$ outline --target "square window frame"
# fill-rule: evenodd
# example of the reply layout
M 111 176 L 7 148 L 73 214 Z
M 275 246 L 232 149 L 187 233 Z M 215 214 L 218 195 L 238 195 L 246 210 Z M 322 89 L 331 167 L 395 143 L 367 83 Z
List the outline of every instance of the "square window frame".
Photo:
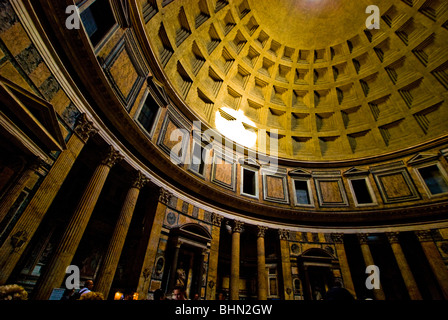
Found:
M 294 202 L 294 206 L 299 207 L 315 207 L 313 190 L 312 189 L 312 183 L 311 178 L 307 178 L 293 177 L 295 178 L 291 178 L 293 191 Z M 302 204 L 298 203 L 296 193 L 295 181 L 303 181 L 307 182 L 308 193 L 309 193 L 310 204 Z
M 203 142 L 199 141 L 198 141 L 193 136 L 191 143 L 190 148 L 188 155 L 188 163 L 187 167 L 189 171 L 198 176 L 204 179 L 206 174 L 207 168 L 206 169 L 207 164 L 210 160 L 210 148 L 206 146 Z M 204 164 L 203 171 L 202 173 L 194 170 L 193 171 L 192 166 L 193 154 L 195 145 L 199 145 L 202 148 L 201 159 L 204 152 L 205 151 L 206 152 L 205 157 L 204 161 L 203 159 Z
M 421 175 L 419 171 L 419 169 L 429 167 L 434 165 L 438 168 L 440 173 L 447 184 L 448 186 L 448 175 L 445 169 L 442 164 L 438 161 L 429 161 L 431 162 L 427 162 L 414 166 L 413 169 L 420 182 L 429 198 L 435 198 L 444 196 L 448 195 L 448 191 L 446 192 L 441 193 L 437 194 L 432 194 L 427 185 L 425 181 Z
M 155 116 L 153 125 L 150 131 L 149 131 L 138 121 L 138 117 L 139 117 L 143 107 L 149 95 L 152 95 L 150 89 L 146 88 L 143 96 L 139 104 L 137 111 L 135 112 L 134 119 L 135 123 L 139 126 L 148 137 L 150 139 L 152 139 L 156 130 L 157 124 L 159 123 L 162 112 L 163 107 L 158 104 L 157 103 L 158 109 L 158 110 Z M 152 96 L 155 101 L 154 96 Z
M 255 199 L 259 199 L 259 169 L 255 168 L 245 165 L 241 165 L 240 168 L 240 193 L 241 195 Z M 243 192 L 244 183 L 243 174 L 244 170 L 248 170 L 254 172 L 255 172 L 255 195 L 249 194 Z
M 348 183 L 352 196 L 354 203 L 356 207 L 361 207 L 376 206 L 378 205 L 378 201 L 373 189 L 372 185 L 368 176 L 355 176 L 353 177 L 347 178 Z M 352 184 L 352 180 L 364 180 L 366 183 L 367 188 L 369 192 L 372 202 L 370 203 L 364 203 L 360 204 L 357 199 L 355 191 Z

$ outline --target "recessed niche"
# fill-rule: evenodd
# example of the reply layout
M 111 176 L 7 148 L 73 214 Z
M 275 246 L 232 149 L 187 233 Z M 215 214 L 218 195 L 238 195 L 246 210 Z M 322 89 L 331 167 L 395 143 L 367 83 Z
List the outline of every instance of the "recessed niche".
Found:
M 260 98 L 264 99 L 266 98 L 267 88 L 268 83 L 256 77 L 255 76 L 253 86 L 250 93 Z
M 294 136 L 293 135 L 291 139 L 292 145 L 292 151 L 293 155 L 298 156 L 308 156 L 314 153 L 313 143 L 313 139 L 310 137 Z
M 382 18 L 390 28 L 394 27 L 400 23 L 405 17 L 405 14 L 401 11 L 398 10 L 395 5 L 392 5 L 382 16 Z
M 428 0 L 420 7 L 419 11 L 425 15 L 429 18 L 434 21 L 437 21 L 440 17 L 444 15 L 448 8 L 448 4 L 446 1 L 442 0 Z
M 280 49 L 281 45 L 280 43 L 274 40 L 272 40 L 271 43 L 270 47 L 268 51 L 269 52 L 277 57 Z
M 292 68 L 284 65 L 279 65 L 278 67 L 278 71 L 277 75 L 276 80 L 284 82 L 289 82 L 289 76 Z
M 255 40 L 255 42 L 259 44 L 262 48 L 264 48 L 269 38 L 269 35 L 265 32 L 262 30 L 261 30 L 258 36 Z
M 195 26 L 196 30 L 198 28 L 206 21 L 210 18 L 210 12 L 206 0 L 199 0 L 196 13 L 195 14 Z
M 224 19 L 221 20 L 221 22 L 224 34 L 226 35 L 235 27 L 236 23 L 234 18 L 230 9 L 226 12 L 228 13 L 225 15 Z
M 433 33 L 414 49 L 412 51 L 419 60 L 425 67 L 431 64 L 436 63 L 441 60 L 446 58 L 446 38 L 442 35 Z
M 216 64 L 220 67 L 222 71 L 226 74 L 228 73 L 235 60 L 225 46 L 222 51 L 222 53 L 220 57 L 216 62 Z
M 367 122 L 366 117 L 366 113 L 364 109 L 360 104 L 359 106 L 357 106 L 341 110 L 341 113 L 343 121 L 345 128 L 355 127 L 361 125 L 365 124 Z
M 322 90 L 315 90 L 314 93 L 314 105 L 315 107 L 322 106 L 330 105 L 331 104 L 330 89 L 324 89 Z
M 235 90 L 229 86 L 227 88 L 227 94 L 224 101 L 227 105 L 236 110 L 238 110 L 241 102 L 242 95 Z
M 332 66 L 333 76 L 335 81 L 337 81 L 348 77 L 347 63 L 345 62 Z
M 180 9 L 178 16 L 176 30 L 176 46 L 180 46 L 181 43 L 192 33 L 188 21 L 183 5 Z
M 414 18 L 411 18 L 403 24 L 396 32 L 396 34 L 403 42 L 407 47 L 411 42 L 412 42 L 419 38 L 419 36 L 423 34 L 427 28 L 418 22 L 416 22 Z
M 244 89 L 246 87 L 250 74 L 250 72 L 249 72 L 242 67 L 243 66 L 238 65 L 238 67 L 234 76 L 232 79 L 232 81 Z
M 347 45 L 350 53 L 356 52 L 356 51 L 361 49 L 363 46 L 363 44 L 360 36 L 358 35 L 356 35 L 356 36 L 348 40 L 347 41 Z
M 205 117 L 208 121 L 212 121 L 212 115 L 214 108 L 214 102 L 210 99 L 207 96 L 207 95 L 198 88 L 197 91 L 198 96 L 199 100 L 198 100 L 200 105 L 196 107 Z
M 273 90 L 271 96 L 271 102 L 277 104 L 282 105 L 286 105 L 286 97 L 288 89 L 283 87 L 277 86 L 273 86 Z
M 336 125 L 333 112 L 327 112 L 325 113 L 316 113 L 316 127 L 318 132 L 329 131 L 335 130 L 336 129 Z
M 292 131 L 303 132 L 309 132 L 311 128 L 310 114 L 308 113 L 302 113 L 292 112 L 291 115 L 291 129 Z
M 261 118 L 261 113 L 263 109 L 263 105 L 248 99 L 246 105 L 241 107 L 241 109 L 247 117 L 251 119 L 255 122 L 259 123 Z
M 223 82 L 223 81 L 215 71 L 210 67 L 209 66 L 209 71 L 207 80 L 205 81 L 210 82 L 211 82 L 209 86 L 207 87 L 211 88 L 211 90 L 214 96 L 216 97 L 220 89 Z
M 322 62 L 327 60 L 327 54 L 326 49 L 316 49 L 318 50 L 314 50 L 314 62 Z
M 417 106 L 421 103 L 432 98 L 431 92 L 426 87 L 424 78 L 419 78 L 419 79 L 399 89 L 398 91 L 400 95 L 408 107 L 411 108 Z
M 349 143 L 350 146 L 353 153 L 357 152 L 361 152 L 373 149 L 376 147 L 375 139 L 373 137 L 371 130 L 364 130 L 364 131 L 353 133 L 347 135 Z
M 322 156 L 335 155 L 340 154 L 344 152 L 342 147 L 341 142 L 340 136 L 329 136 L 327 137 L 319 137 L 319 143 L 320 149 Z
M 238 7 L 239 15 L 240 19 L 241 19 L 248 14 L 251 10 L 250 8 L 247 0 L 243 0 L 239 6 Z
M 372 67 L 371 62 L 369 56 L 369 55 L 367 52 L 357 57 L 352 59 L 356 72 L 359 74 Z
M 375 100 L 368 102 L 368 104 L 372 114 L 376 121 L 380 119 L 386 118 L 398 113 L 400 111 L 399 110 L 396 105 L 391 99 L 391 95 L 390 94 Z
M 219 11 L 229 4 L 230 3 L 226 0 L 217 0 L 215 6 L 215 12 L 218 12 Z
M 284 129 L 285 127 L 286 113 L 285 111 L 271 108 L 268 108 L 267 123 L 268 126 L 271 127 L 281 128 Z
M 256 63 L 257 62 L 260 55 L 261 54 L 257 51 L 251 46 L 250 45 L 247 55 L 242 59 L 247 63 L 253 68 L 255 67 Z
M 326 68 L 318 68 L 313 70 L 313 78 L 314 84 L 319 84 L 328 82 L 328 69 Z
M 284 49 L 282 59 L 293 62 L 292 61 L 292 57 L 295 51 L 295 49 L 290 47 L 285 46 Z
M 192 49 L 192 53 L 191 64 L 194 76 L 195 75 L 197 75 L 201 68 L 204 64 L 205 62 L 205 58 L 198 46 L 196 42 L 197 41 L 193 41 Z
M 309 91 L 307 90 L 293 90 L 292 101 L 292 107 L 295 108 L 299 108 L 304 107 L 309 108 L 310 106 L 309 95 Z
M 308 77 L 310 70 L 308 69 L 302 69 L 298 68 L 295 72 L 295 78 L 294 83 L 297 84 L 308 84 Z
M 309 62 L 310 56 L 310 51 L 308 50 L 299 50 L 298 58 L 297 63 L 306 64 L 310 63 Z
M 257 71 L 269 77 L 273 76 L 272 75 L 272 70 L 275 63 L 272 61 L 266 58 L 263 58 L 262 67 Z
M 221 41 L 221 39 L 213 23 L 212 25 L 211 23 L 208 34 L 209 36 L 209 40 L 207 44 L 207 50 L 208 54 L 211 54 Z
M 348 83 L 348 84 L 336 87 L 336 93 L 339 104 L 347 104 L 351 102 L 356 101 L 358 97 L 353 83 Z
M 251 36 L 255 33 L 254 32 L 258 29 L 259 25 L 257 22 L 254 17 L 251 17 L 247 24 L 245 25 L 246 29 Z
M 231 43 L 236 52 L 239 53 L 247 42 L 240 30 L 238 30 L 235 37 Z

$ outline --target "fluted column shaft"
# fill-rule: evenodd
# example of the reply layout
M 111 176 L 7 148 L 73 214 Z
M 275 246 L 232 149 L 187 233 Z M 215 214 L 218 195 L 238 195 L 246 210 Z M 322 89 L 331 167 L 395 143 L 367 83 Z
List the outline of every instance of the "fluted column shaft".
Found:
M 15 267 L 48 210 L 76 160 L 89 138 L 97 133 L 91 121 L 90 122 L 83 113 L 78 120 L 75 132 L 67 143 L 67 149 L 62 151 L 33 197 L 23 212 L 21 216 L 0 249 L 0 285 L 5 284 Z M 17 241 L 18 237 L 21 241 Z
M 208 270 L 208 284 L 206 290 L 206 300 L 215 300 L 216 298 L 217 275 L 218 261 L 219 257 L 219 253 L 220 235 L 221 225 L 223 217 L 217 214 L 213 213 L 212 218 L 212 237 L 211 241 L 210 250 Z
M 57 247 L 49 264 L 44 273 L 40 278 L 35 288 L 36 292 L 35 299 L 48 299 L 53 289 L 60 286 L 65 276 L 66 269 L 70 264 L 75 254 L 91 216 L 112 166 L 122 158 L 117 151 L 111 149 L 107 154 L 105 158 L 98 166 L 95 170 L 83 194 Z
M 141 189 L 149 180 L 140 172 L 138 172 L 127 194 L 124 202 L 116 225 L 107 250 L 105 255 L 95 283 L 95 291 L 103 293 L 104 297 L 108 297 L 109 293 L 119 261 L 125 241 Z
M 288 230 L 283 230 L 279 230 L 280 245 L 280 249 L 282 265 L 283 288 L 285 300 L 293 300 L 292 279 L 292 274 L 290 258 L 290 253 L 289 244 L 288 237 L 289 239 L 289 234 Z
M 243 223 L 240 221 L 234 221 L 232 228 L 232 234 L 231 257 L 231 261 L 230 284 L 230 300 L 239 300 L 239 293 L 240 271 L 240 235 L 242 231 Z
M 375 265 L 367 240 L 367 235 L 365 234 L 359 234 L 358 237 L 359 240 L 362 253 L 366 267 L 370 265 Z M 385 296 L 381 283 L 379 289 L 372 289 L 373 291 L 374 296 L 376 300 L 385 300 Z
M 266 273 L 265 250 L 265 234 L 267 227 L 262 226 L 258 226 L 257 243 L 257 269 L 258 291 L 258 300 L 267 300 L 267 285 Z
M 437 280 L 441 290 L 445 299 L 448 300 L 448 271 L 446 266 L 439 252 L 437 247 L 432 238 L 429 230 L 425 230 L 416 232 L 416 233 L 428 262 Z
M 343 234 L 333 234 L 332 237 L 335 244 L 336 251 L 339 262 L 339 264 L 341 271 L 343 283 L 345 288 L 356 298 L 356 294 L 352 278 L 344 245 L 343 240 Z
M 25 187 L 31 177 L 35 172 L 39 168 L 41 160 L 39 159 L 34 159 L 31 163 L 27 164 L 27 168 L 20 174 L 20 176 L 14 184 L 1 199 L 0 204 L 0 223 L 1 223 L 18 197 Z
M 137 286 L 137 292 L 140 300 L 146 298 L 149 288 L 154 265 L 156 256 L 164 218 L 166 212 L 167 206 L 172 196 L 170 192 L 162 188 L 161 187 L 159 195 L 159 200 L 154 217 L 148 242 L 145 253 L 144 261 L 142 266 L 140 272 L 139 280 Z
M 419 290 L 411 270 L 405 257 L 401 246 L 399 242 L 398 235 L 397 231 L 392 233 L 387 233 L 388 240 L 390 244 L 392 249 L 403 279 L 409 294 L 411 300 L 423 300 Z

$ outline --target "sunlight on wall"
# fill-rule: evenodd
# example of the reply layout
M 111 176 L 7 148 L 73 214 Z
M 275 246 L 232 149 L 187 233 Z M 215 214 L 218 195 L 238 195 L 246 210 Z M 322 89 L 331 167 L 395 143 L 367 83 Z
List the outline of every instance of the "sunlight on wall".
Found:
M 223 107 L 217 111 L 215 115 L 215 124 L 218 131 L 225 136 L 246 147 L 251 148 L 256 145 L 257 138 L 257 134 L 255 130 L 250 127 L 256 128 L 255 123 L 245 116 L 243 111 L 239 110 L 239 111 L 226 107 Z

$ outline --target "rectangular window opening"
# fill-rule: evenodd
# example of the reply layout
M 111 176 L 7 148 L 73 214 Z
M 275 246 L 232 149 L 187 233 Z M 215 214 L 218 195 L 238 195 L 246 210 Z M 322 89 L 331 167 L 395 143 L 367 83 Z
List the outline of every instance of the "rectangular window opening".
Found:
M 448 192 L 448 185 L 446 180 L 442 174 L 438 166 L 436 165 L 426 166 L 428 167 L 419 168 L 418 170 L 428 189 L 432 195 L 435 195 Z
M 374 202 L 372 198 L 371 194 L 366 181 L 365 179 L 354 179 L 350 181 L 356 198 L 356 202 L 359 204 L 370 204 Z
M 110 4 L 108 0 L 96 0 L 88 7 L 82 11 L 81 16 L 81 20 L 93 46 L 95 47 L 104 37 L 115 24 L 115 19 Z
M 151 134 L 154 126 L 158 111 L 159 111 L 159 107 L 155 101 L 149 93 L 148 96 L 145 101 L 142 107 L 137 120 L 149 134 Z
M 205 159 L 203 159 L 203 153 L 204 149 L 201 145 L 197 143 L 193 143 L 193 149 L 191 162 L 190 169 L 202 175 L 204 173 L 205 163 Z
M 243 169 L 243 193 L 249 195 L 256 196 L 256 172 L 247 169 Z
M 296 197 L 297 204 L 306 205 L 311 205 L 311 200 L 309 191 L 308 187 L 308 183 L 307 181 L 299 180 L 295 180 L 294 182 Z

